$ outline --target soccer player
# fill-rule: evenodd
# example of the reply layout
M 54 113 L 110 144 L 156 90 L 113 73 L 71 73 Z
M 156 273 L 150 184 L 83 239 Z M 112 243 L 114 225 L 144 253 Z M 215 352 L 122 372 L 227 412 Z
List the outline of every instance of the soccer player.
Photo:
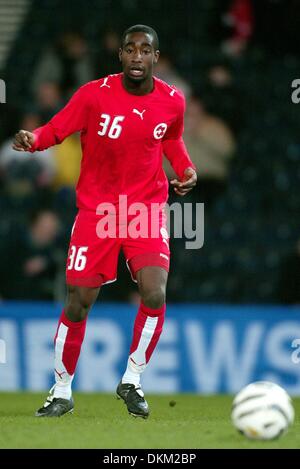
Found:
M 74 410 L 71 386 L 85 333 L 87 315 L 98 295 L 101 286 L 116 279 L 117 264 L 119 252 L 123 250 L 132 277 L 137 283 L 141 297 L 141 303 L 135 320 L 132 341 L 126 370 L 116 390 L 118 396 L 126 403 L 128 411 L 131 415 L 148 418 L 149 408 L 140 385 L 140 376 L 148 363 L 162 332 L 165 313 L 165 297 L 170 255 L 163 208 L 159 208 L 143 219 L 159 225 L 158 236 L 134 236 L 119 234 L 133 222 L 132 211 L 124 221 L 124 196 L 128 208 L 137 203 L 142 204 L 146 209 L 166 203 L 168 194 L 168 183 L 162 167 L 163 153 L 169 159 L 178 177 L 171 182 L 177 195 L 184 196 L 196 183 L 195 168 L 189 157 L 182 139 L 185 102 L 180 91 L 153 76 L 153 67 L 159 58 L 159 46 L 157 34 L 150 26 L 136 25 L 125 30 L 119 54 L 123 72 L 87 83 L 77 91 L 66 106 L 45 125 L 32 132 L 21 130 L 16 134 L 13 148 L 20 151 L 40 151 L 63 141 L 66 137 L 75 132 L 81 132 L 82 158 L 81 171 L 76 190 L 78 211 L 72 231 L 66 268 L 67 300 L 59 321 L 54 341 L 55 351 L 55 383 L 44 405 L 35 414 L 40 417 L 60 416 Z M 118 220 L 116 234 L 103 237 L 99 225 L 105 215 Z

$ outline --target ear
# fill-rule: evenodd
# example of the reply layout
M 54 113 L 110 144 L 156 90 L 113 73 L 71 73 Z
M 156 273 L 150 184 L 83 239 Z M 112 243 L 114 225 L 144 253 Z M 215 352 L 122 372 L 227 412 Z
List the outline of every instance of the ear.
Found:
M 160 54 L 160 51 L 158 50 L 157 49 L 154 53 L 154 63 L 156 64 L 158 62 Z
M 123 52 L 122 48 L 119 48 L 119 60 L 121 63 L 122 59 L 122 52 Z

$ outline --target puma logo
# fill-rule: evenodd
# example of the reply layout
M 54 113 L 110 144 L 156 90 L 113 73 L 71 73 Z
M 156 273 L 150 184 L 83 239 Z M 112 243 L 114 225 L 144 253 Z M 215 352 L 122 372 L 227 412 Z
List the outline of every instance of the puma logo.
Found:
M 107 82 L 109 78 L 110 77 L 105 77 L 103 83 L 102 85 L 101 83 L 100 89 L 101 87 L 105 87 L 105 86 L 109 88 L 110 88 L 110 85 L 107 84 Z
M 143 113 L 147 110 L 143 110 L 142 112 L 140 112 L 136 109 L 134 108 L 132 112 L 139 115 L 141 118 L 142 121 L 143 119 Z

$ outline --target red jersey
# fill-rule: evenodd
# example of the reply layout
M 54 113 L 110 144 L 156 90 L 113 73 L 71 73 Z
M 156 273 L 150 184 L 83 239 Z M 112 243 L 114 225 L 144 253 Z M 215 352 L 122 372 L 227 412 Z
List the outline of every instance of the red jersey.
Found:
M 34 131 L 36 139 L 30 151 L 43 150 L 53 145 L 61 143 L 66 137 L 75 132 L 81 132 L 82 159 L 80 176 L 76 187 L 77 207 L 95 211 L 99 203 L 108 202 L 118 205 L 120 193 L 128 196 L 127 203 L 141 202 L 147 205 L 152 202 L 165 203 L 168 195 L 168 182 L 162 167 L 163 152 L 168 158 L 180 179 L 187 167 L 194 167 L 183 143 L 182 138 L 185 103 L 182 93 L 154 76 L 154 90 L 148 94 L 140 96 L 129 93 L 124 87 L 122 81 L 123 74 L 119 73 L 87 83 L 76 92 L 65 107 L 59 112 L 45 125 Z

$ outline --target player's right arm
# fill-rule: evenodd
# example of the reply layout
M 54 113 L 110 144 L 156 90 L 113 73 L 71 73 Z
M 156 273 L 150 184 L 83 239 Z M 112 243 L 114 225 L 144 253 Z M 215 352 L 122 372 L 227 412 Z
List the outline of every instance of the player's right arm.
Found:
M 75 93 L 65 107 L 60 111 L 45 125 L 36 129 L 32 133 L 22 129 L 16 133 L 12 148 L 18 151 L 27 151 L 31 152 L 44 150 L 52 146 L 60 143 L 68 136 L 76 132 L 82 131 L 86 127 L 89 104 L 90 92 L 88 86 L 84 85 Z

